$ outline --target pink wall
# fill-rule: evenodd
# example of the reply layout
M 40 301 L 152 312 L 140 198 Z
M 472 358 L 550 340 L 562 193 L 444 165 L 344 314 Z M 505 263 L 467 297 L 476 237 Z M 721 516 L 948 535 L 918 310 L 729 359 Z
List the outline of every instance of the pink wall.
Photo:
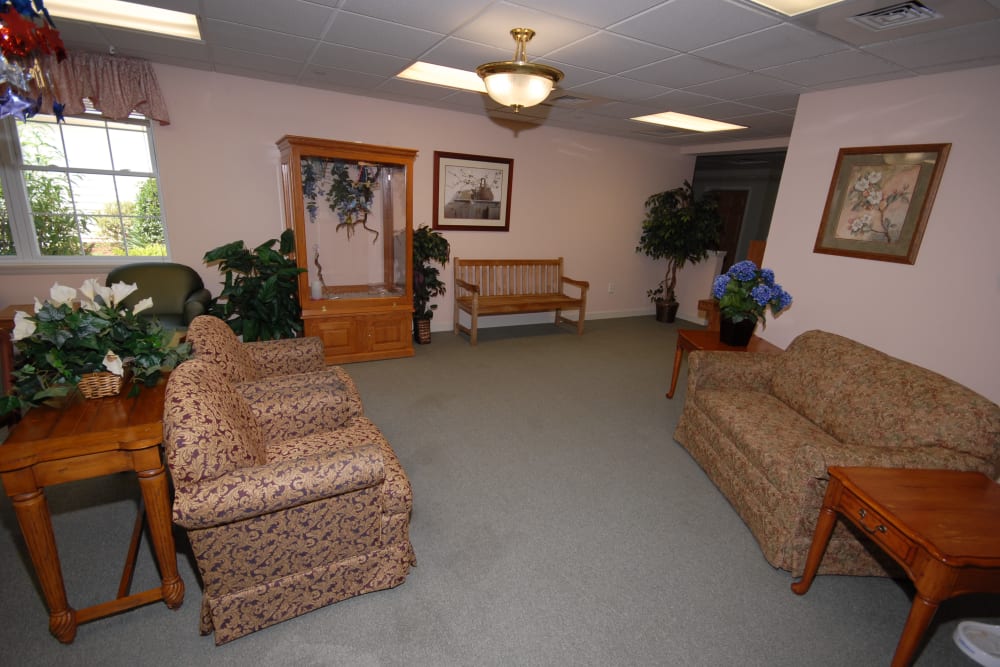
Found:
M 842 334 L 957 380 L 1000 403 L 1000 264 L 997 259 L 1000 246 L 996 167 L 1000 149 L 997 110 L 1000 106 L 1000 66 L 893 81 L 805 95 L 800 100 L 764 259 L 796 301 L 790 310 L 769 323 L 762 336 L 783 347 L 799 333 L 816 328 Z M 842 147 L 913 144 L 918 143 L 952 143 L 951 151 L 915 265 L 907 265 L 812 253 L 838 150 Z
M 654 312 L 644 293 L 662 278 L 662 265 L 634 252 L 640 231 L 644 201 L 650 194 L 678 185 L 692 175 L 694 159 L 671 147 L 544 127 L 511 131 L 479 116 L 174 67 L 155 66 L 168 105 L 172 124 L 156 128 L 155 139 L 172 258 L 199 269 L 211 290 L 219 292 L 220 274 L 200 261 L 205 251 L 238 238 L 253 246 L 278 235 L 282 229 L 277 170 L 279 158 L 275 142 L 285 133 L 413 148 L 419 151 L 415 169 L 415 225 L 431 223 L 434 150 L 514 158 L 514 176 L 510 233 L 453 231 L 446 234 L 456 257 L 565 257 L 567 275 L 591 281 L 588 316 L 619 316 Z M 0 304 L 30 302 L 34 295 L 45 295 L 54 280 L 75 286 L 94 273 L 33 274 L 4 275 L 0 284 Z M 451 329 L 451 291 L 442 300 L 433 323 L 435 330 Z M 615 294 L 608 294 L 608 283 L 614 282 Z M 450 265 L 444 274 L 451 283 Z

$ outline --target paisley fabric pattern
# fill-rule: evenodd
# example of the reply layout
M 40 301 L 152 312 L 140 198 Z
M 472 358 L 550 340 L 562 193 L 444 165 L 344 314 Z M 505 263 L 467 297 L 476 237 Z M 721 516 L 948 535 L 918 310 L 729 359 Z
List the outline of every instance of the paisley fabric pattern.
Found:
M 994 478 L 1000 475 L 1000 407 L 968 389 L 937 374 L 836 335 L 815 331 L 802 334 L 780 355 L 699 351 L 690 353 L 687 396 L 675 437 L 693 456 L 747 524 L 771 565 L 801 575 L 828 480 L 828 466 L 869 466 L 979 470 Z M 899 568 L 860 532 L 839 520 L 818 572 L 822 574 L 900 576 Z
M 204 586 L 200 632 L 214 632 L 217 645 L 348 597 L 401 585 L 415 561 L 408 530 L 413 489 L 391 447 L 376 426 L 363 415 L 355 384 L 343 369 L 312 370 L 296 375 L 273 375 L 236 382 L 227 374 L 238 355 L 221 358 L 201 353 L 180 365 L 169 377 L 164 420 L 166 458 L 175 484 L 174 521 L 187 530 Z
M 275 375 L 287 375 L 325 370 L 322 342 L 316 338 L 283 339 L 271 341 L 242 343 L 224 321 L 214 316 L 203 315 L 195 318 L 188 327 L 187 341 L 191 343 L 194 355 L 208 359 L 220 367 L 226 376 L 234 383 L 248 382 Z

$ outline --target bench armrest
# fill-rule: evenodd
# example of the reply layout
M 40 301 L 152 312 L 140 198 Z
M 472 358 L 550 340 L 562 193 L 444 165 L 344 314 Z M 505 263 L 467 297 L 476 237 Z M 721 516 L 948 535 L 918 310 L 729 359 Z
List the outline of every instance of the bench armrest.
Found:
M 479 289 L 478 285 L 471 283 L 461 279 L 456 278 L 455 283 L 456 287 L 462 288 L 471 292 L 475 294 L 479 294 Z
M 565 284 L 573 285 L 581 289 L 581 293 L 585 293 L 589 288 L 589 281 L 578 280 L 563 276 L 561 281 Z

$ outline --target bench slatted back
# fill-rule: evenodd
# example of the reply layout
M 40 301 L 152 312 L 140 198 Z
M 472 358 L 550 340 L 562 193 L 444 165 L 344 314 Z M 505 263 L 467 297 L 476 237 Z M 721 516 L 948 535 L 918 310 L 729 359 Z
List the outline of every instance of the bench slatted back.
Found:
M 562 291 L 563 258 L 553 259 L 465 259 L 453 258 L 455 278 L 479 285 L 481 296 L 503 296 L 519 294 L 558 294 Z

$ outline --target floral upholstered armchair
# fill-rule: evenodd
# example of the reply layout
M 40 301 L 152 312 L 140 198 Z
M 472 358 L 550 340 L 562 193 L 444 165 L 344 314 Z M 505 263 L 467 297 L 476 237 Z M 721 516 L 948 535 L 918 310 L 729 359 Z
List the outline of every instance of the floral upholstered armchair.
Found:
M 207 315 L 195 318 L 188 329 L 187 341 L 191 344 L 193 355 L 214 365 L 246 400 L 257 418 L 266 425 L 286 419 L 297 422 L 317 421 L 331 428 L 364 411 L 354 380 L 341 367 L 325 365 L 322 342 L 317 338 L 302 338 L 242 343 L 224 321 L 216 317 Z
M 359 413 L 347 415 L 343 422 L 332 427 L 329 420 L 291 420 L 252 410 L 246 398 L 231 383 L 219 365 L 200 357 L 184 362 L 171 374 L 166 391 L 164 434 L 167 462 L 175 485 L 174 522 L 186 529 L 204 585 L 200 626 L 203 635 L 214 631 L 216 645 L 346 598 L 403 584 L 415 557 L 407 532 L 412 501 L 411 486 L 392 448 L 377 427 Z

